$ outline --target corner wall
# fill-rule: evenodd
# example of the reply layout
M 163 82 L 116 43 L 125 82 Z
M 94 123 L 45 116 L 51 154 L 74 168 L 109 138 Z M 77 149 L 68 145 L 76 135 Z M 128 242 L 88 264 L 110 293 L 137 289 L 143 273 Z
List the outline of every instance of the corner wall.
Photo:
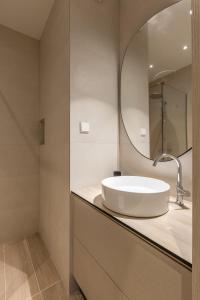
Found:
M 40 91 L 40 118 L 45 118 L 45 144 L 40 147 L 40 233 L 47 247 L 51 257 L 61 277 L 67 291 L 69 291 L 69 226 L 70 208 L 69 167 L 69 0 L 56 0 L 48 20 L 41 40 L 40 57 L 40 78 L 41 82 Z
M 177 171 L 176 166 L 172 160 L 172 162 L 160 163 L 155 169 L 152 165 L 152 161 L 145 158 L 135 150 L 128 137 L 121 118 L 120 119 L 120 167 L 122 171 L 126 174 L 139 175 L 155 177 L 163 179 L 169 182 L 172 186 L 172 193 L 175 194 L 176 176 Z M 149 19 L 156 13 L 172 4 L 180 1 L 176 0 L 162 0 L 164 1 L 156 0 L 121 0 L 120 4 L 121 20 L 120 36 L 121 44 L 121 64 L 126 49 L 131 38 L 144 23 Z M 183 181 L 184 187 L 192 192 L 192 151 L 189 152 L 180 158 L 183 166 Z

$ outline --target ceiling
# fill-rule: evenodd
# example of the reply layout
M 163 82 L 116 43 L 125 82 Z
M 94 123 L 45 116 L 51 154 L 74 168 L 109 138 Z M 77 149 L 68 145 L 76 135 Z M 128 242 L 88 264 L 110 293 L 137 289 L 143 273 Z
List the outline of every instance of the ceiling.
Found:
M 40 39 L 46 22 L 53 4 L 55 0 L 0 0 L 0 24 L 15 30 L 36 39 Z
M 191 17 L 190 13 L 191 7 L 191 0 L 183 0 L 178 3 L 169 7 L 156 15 L 150 20 L 148 22 L 148 58 L 149 66 L 152 64 L 153 68 L 149 70 L 150 76 L 150 80 L 154 80 L 159 78 L 170 73 L 170 71 L 175 71 L 180 69 L 192 63 L 192 40 Z M 183 46 L 187 46 L 187 50 L 183 50 Z

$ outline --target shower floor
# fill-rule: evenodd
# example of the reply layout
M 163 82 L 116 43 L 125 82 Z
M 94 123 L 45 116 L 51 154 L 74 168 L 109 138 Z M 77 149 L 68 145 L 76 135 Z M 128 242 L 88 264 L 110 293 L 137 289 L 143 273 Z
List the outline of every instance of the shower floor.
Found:
M 45 247 L 38 234 L 31 237 L 19 242 L 0 245 L 0 300 L 73 300 L 83 299 L 78 295 L 70 296 L 70 298 L 66 297 L 61 281 Z

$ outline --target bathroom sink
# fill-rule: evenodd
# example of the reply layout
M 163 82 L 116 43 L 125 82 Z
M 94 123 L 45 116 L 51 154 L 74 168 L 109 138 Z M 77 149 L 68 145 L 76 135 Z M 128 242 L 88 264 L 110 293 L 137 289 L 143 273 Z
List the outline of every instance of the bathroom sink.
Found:
M 102 180 L 102 190 L 103 202 L 104 206 L 111 210 L 124 215 L 138 217 L 154 217 L 162 215 L 168 212 L 168 207 L 170 186 L 165 182 L 157 179 L 145 177 L 135 176 L 121 176 L 117 177 L 112 177 Z

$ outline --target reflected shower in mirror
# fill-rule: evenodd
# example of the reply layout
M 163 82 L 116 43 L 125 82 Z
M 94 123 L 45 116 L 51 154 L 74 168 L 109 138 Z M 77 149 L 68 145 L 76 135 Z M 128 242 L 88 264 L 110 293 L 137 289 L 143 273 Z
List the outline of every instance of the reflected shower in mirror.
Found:
M 191 25 L 192 10 L 191 9 L 191 0 L 182 0 L 157 14 L 146 23 L 133 37 L 126 52 L 122 68 L 121 81 L 121 111 L 124 125 L 128 135 L 133 145 L 140 153 L 148 158 L 153 159 L 159 154 L 165 152 L 176 156 L 180 156 L 191 148 L 192 144 L 192 106 L 191 92 L 192 86 L 192 58 Z

